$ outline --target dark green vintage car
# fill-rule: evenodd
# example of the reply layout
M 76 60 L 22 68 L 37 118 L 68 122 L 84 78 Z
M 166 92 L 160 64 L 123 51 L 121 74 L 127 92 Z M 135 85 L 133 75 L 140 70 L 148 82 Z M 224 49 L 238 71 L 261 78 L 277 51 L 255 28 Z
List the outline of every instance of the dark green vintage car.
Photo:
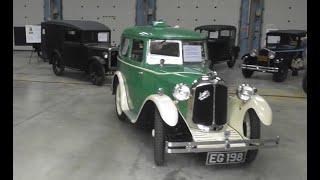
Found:
M 270 125 L 272 121 L 272 112 L 267 102 L 260 96 L 256 94 L 256 89 L 246 84 L 240 85 L 237 90 L 237 97 L 228 96 L 228 88 L 216 72 L 209 69 L 207 63 L 207 52 L 205 38 L 199 33 L 184 29 L 171 27 L 160 21 L 155 21 L 152 26 L 138 26 L 125 29 L 122 34 L 118 58 L 119 70 L 115 72 L 112 85 L 112 91 L 115 96 L 115 102 L 116 112 L 120 120 L 128 120 L 132 123 L 136 123 L 151 128 L 154 139 L 154 160 L 157 165 L 163 165 L 165 153 L 193 153 L 208 152 L 206 164 L 221 164 L 250 162 L 255 159 L 259 147 L 278 144 L 279 138 L 260 140 L 260 121 L 265 125 Z

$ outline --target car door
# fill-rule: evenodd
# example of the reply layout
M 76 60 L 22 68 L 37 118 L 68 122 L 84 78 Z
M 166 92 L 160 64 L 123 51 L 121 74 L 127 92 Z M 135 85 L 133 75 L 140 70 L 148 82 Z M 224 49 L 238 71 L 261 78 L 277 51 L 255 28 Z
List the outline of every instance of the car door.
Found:
M 63 44 L 62 53 L 63 60 L 66 66 L 74 68 L 81 68 L 81 62 L 85 61 L 86 57 L 87 58 L 86 54 L 86 50 L 82 43 L 81 44 L 81 39 L 80 32 L 77 30 L 71 29 L 67 29 L 65 32 L 65 36 Z
M 130 95 L 132 102 L 134 112 L 138 113 L 144 100 L 143 95 L 143 87 L 142 85 L 144 73 L 144 68 L 142 67 L 142 63 L 145 56 L 144 51 L 145 53 L 145 42 L 142 40 L 136 39 L 132 39 L 132 43 L 130 55 L 129 62 L 132 65 L 128 71 L 128 83 L 130 87 L 129 90 Z
M 142 86 L 141 77 L 143 74 L 141 68 L 142 61 L 143 57 L 143 51 L 144 47 L 139 46 L 139 40 L 128 38 L 122 38 L 121 41 L 119 56 L 119 69 L 123 75 L 127 92 L 126 91 L 127 94 L 128 102 L 130 110 L 131 110 L 136 113 L 140 110 L 141 102 L 141 95 L 138 89 Z M 142 53 L 141 51 L 142 48 Z

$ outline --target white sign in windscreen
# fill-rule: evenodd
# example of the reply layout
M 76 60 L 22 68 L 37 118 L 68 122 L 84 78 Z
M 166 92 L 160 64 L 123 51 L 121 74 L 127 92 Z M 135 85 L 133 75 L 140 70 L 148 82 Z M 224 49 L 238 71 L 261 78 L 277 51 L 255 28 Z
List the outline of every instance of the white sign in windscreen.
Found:
M 280 36 L 268 36 L 268 43 L 272 44 L 276 44 L 280 42 Z
M 202 61 L 201 46 L 199 45 L 183 45 L 183 52 L 184 58 L 184 62 L 200 62 Z
M 98 42 L 108 42 L 108 32 L 99 32 L 98 35 Z
M 26 43 L 41 43 L 41 26 L 37 25 L 25 25 L 26 41 Z

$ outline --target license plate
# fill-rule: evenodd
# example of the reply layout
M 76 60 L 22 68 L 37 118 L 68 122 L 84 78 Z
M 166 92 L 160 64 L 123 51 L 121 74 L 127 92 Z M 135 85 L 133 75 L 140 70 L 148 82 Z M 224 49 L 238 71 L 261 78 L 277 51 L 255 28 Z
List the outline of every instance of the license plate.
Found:
M 258 61 L 268 62 L 266 61 L 268 61 L 268 57 L 266 56 L 258 56 Z
M 223 164 L 227 164 L 240 163 L 244 162 L 244 161 L 246 157 L 246 151 L 241 151 L 243 152 L 208 152 L 207 155 L 206 165 Z

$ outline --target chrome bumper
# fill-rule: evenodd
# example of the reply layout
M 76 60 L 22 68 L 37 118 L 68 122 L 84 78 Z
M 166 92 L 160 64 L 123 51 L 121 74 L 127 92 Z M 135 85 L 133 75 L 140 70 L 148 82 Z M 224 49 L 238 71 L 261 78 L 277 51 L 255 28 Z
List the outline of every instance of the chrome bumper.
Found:
M 261 139 L 239 140 L 234 140 L 214 141 L 192 142 L 170 142 L 166 141 L 165 146 L 165 152 L 168 153 L 196 153 L 207 152 L 238 151 L 244 151 L 257 149 L 263 147 L 273 147 L 278 146 L 280 139 L 278 135 L 276 138 L 270 139 Z M 215 145 L 221 147 L 200 148 L 199 145 L 210 146 Z M 234 144 L 245 143 L 245 146 L 239 147 L 232 147 Z
M 273 73 L 278 72 L 279 68 L 277 67 L 267 67 L 263 66 L 251 65 L 242 64 L 242 69 L 247 69 L 257 71 L 264 72 L 268 72 Z

